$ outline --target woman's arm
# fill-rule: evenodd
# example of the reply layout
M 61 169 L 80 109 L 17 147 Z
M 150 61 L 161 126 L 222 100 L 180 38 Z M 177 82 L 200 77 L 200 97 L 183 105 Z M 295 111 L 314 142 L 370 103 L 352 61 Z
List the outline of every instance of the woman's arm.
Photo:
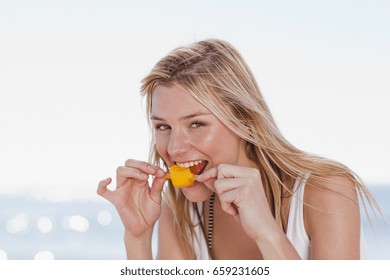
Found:
M 160 218 L 158 224 L 158 250 L 157 259 L 177 260 L 182 259 L 187 259 L 190 257 L 186 256 L 184 248 L 180 242 L 176 231 L 174 225 L 173 215 L 172 211 L 164 201 L 163 205 Z
M 153 259 L 152 250 L 152 239 L 153 227 L 152 229 L 147 231 L 144 235 L 135 237 L 129 231 L 125 230 L 124 240 L 126 251 L 126 255 L 128 260 L 151 260 Z
M 307 204 L 304 205 L 304 218 L 306 231 L 311 241 L 311 259 L 360 259 L 360 215 L 357 192 L 354 183 L 342 177 L 330 177 L 323 180 L 309 178 L 305 188 L 304 200 Z

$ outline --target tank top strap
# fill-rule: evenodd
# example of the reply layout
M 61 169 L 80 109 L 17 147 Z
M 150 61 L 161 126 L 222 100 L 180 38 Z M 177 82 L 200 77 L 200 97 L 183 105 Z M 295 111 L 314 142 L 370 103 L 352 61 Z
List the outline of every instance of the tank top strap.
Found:
M 305 186 L 307 180 L 310 174 L 305 174 L 302 176 L 297 178 L 294 184 L 293 189 L 293 194 L 291 198 L 289 215 L 287 229 L 287 236 L 290 241 L 302 259 L 310 259 L 310 241 L 305 229 L 304 223 L 303 206 L 303 202 Z

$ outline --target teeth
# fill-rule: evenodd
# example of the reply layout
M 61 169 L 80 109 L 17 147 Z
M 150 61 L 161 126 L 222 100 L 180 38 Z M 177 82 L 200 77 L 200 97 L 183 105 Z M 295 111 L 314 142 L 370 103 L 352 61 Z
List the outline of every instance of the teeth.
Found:
M 177 163 L 177 165 L 183 168 L 187 168 L 197 165 L 203 161 L 201 160 L 197 161 L 194 161 L 182 163 Z

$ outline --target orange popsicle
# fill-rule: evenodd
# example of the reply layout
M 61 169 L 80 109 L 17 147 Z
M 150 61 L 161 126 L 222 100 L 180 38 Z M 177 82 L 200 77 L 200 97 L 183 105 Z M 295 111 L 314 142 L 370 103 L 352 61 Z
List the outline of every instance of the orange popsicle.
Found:
M 177 165 L 174 165 L 170 167 L 170 173 L 165 174 L 163 178 L 169 179 L 171 180 L 174 187 L 177 188 L 187 187 L 191 185 L 195 182 L 195 175 L 191 172 L 190 168 L 183 168 Z

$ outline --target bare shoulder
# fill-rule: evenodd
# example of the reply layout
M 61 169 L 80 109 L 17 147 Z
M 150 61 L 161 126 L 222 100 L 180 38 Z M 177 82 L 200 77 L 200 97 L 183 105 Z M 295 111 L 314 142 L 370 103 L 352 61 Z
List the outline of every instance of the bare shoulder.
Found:
M 355 184 L 352 180 L 346 177 L 340 176 L 334 176 L 314 177 L 312 176 L 307 179 L 305 190 L 305 198 L 308 203 L 311 202 L 320 203 L 323 207 L 332 206 L 327 204 L 334 202 L 339 201 L 344 198 L 346 201 L 357 202 L 357 192 Z
M 304 197 L 304 217 L 305 227 L 312 244 L 312 254 L 313 258 L 328 259 L 350 259 L 359 258 L 360 230 L 360 215 L 357 192 L 355 184 L 352 180 L 341 176 L 330 176 L 326 177 L 310 177 L 306 183 Z
M 172 211 L 166 202 L 164 200 L 162 207 L 160 218 L 158 222 L 158 250 L 157 259 L 186 259 L 184 251 L 177 237 L 177 234 L 175 229 L 173 215 Z

